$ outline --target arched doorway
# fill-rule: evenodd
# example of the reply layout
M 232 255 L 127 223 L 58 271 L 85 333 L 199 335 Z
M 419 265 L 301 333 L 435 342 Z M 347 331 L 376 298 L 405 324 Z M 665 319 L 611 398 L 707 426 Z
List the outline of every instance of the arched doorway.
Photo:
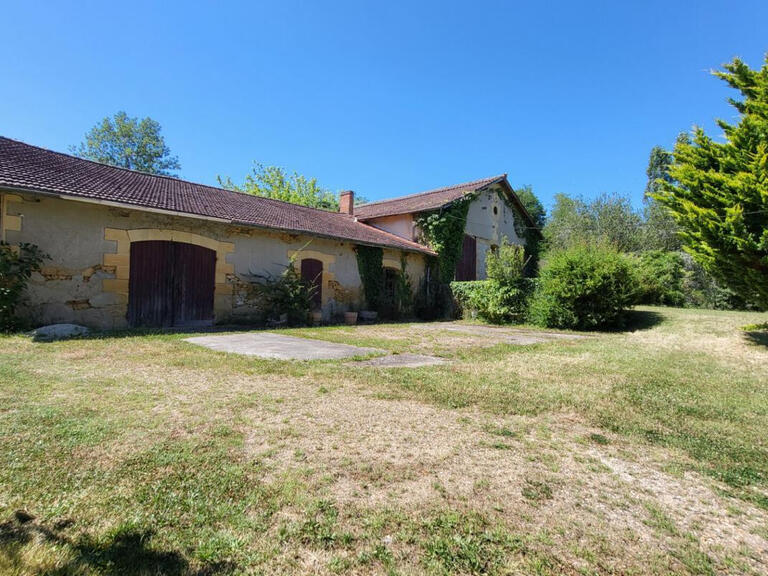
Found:
M 207 326 L 213 323 L 213 312 L 215 281 L 216 251 L 193 244 L 170 241 L 138 241 L 130 244 L 130 260 L 128 321 L 130 326 L 164 327 L 177 326 Z
M 313 291 L 311 299 L 311 305 L 314 310 L 319 310 L 322 305 L 322 285 L 323 263 L 319 260 L 311 258 L 306 258 L 301 260 L 301 269 L 300 271 L 302 279 L 307 285 L 312 287 Z

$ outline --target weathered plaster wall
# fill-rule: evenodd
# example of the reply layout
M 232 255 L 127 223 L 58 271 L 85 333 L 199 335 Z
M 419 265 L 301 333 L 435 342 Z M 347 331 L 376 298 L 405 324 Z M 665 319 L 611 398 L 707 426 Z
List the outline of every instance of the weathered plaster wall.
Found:
M 500 187 L 493 187 L 482 192 L 478 196 L 470 205 L 467 218 L 466 234 L 477 238 L 477 279 L 486 279 L 486 254 L 491 247 L 500 245 L 505 236 L 510 243 L 525 244 L 524 239 L 520 238 L 515 229 L 515 212 L 502 197 Z
M 36 244 L 50 256 L 40 273 L 33 276 L 27 291 L 27 312 L 36 323 L 73 322 L 105 329 L 124 327 L 128 300 L 128 281 L 130 273 L 130 242 L 144 240 L 171 240 L 202 245 L 217 251 L 215 302 L 216 322 L 252 313 L 246 297 L 248 276 L 282 273 L 290 257 L 299 252 L 298 258 L 315 258 L 323 262 L 323 313 L 326 318 L 348 307 L 338 300 L 335 288 L 341 288 L 355 298 L 359 297 L 360 283 L 353 243 L 232 226 L 221 223 L 25 194 L 9 197 L 3 194 L 0 226 L 9 243 L 30 242 Z M 422 255 L 412 254 L 408 258 L 408 272 L 414 282 L 420 281 L 425 266 Z M 399 266 L 399 252 L 387 250 L 387 258 Z
M 372 219 L 365 222 L 369 224 L 403 238 L 410 240 L 414 240 L 414 223 L 412 214 L 403 214 Z

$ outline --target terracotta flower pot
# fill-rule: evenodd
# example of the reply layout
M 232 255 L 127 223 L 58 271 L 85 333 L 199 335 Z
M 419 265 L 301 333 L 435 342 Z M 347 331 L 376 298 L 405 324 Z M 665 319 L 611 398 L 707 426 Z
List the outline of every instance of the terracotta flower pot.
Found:
M 322 312 L 320 311 L 313 311 L 311 314 L 312 321 L 314 325 L 319 325 L 322 321 Z
M 357 322 L 358 317 L 358 313 L 356 312 L 345 312 L 344 314 L 345 324 L 350 325 L 355 325 Z

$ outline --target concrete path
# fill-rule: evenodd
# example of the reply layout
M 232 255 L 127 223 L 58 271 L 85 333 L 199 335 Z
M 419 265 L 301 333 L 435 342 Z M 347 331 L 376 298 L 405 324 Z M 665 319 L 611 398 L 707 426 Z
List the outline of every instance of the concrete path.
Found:
M 270 332 L 250 332 L 249 333 L 222 335 L 211 335 L 187 338 L 185 341 L 218 351 L 256 356 L 264 358 L 287 360 L 315 360 L 340 359 L 377 353 L 383 354 L 387 351 L 373 348 L 359 347 L 350 345 L 283 335 Z

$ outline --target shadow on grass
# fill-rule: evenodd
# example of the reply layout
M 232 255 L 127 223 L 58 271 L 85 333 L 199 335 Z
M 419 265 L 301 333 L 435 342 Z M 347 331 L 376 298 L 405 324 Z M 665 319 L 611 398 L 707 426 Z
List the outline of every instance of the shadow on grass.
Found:
M 661 323 L 664 319 L 662 315 L 655 311 L 641 310 L 629 310 L 626 314 L 626 322 L 621 331 L 627 331 L 631 332 L 651 329 Z
M 0 523 L 0 551 L 10 562 L 10 566 L 22 572 L 28 567 L 23 548 L 29 544 L 37 545 L 44 543 L 70 552 L 69 557 L 55 568 L 46 570 L 45 574 L 56 575 L 79 574 L 90 570 L 107 575 L 133 575 L 158 574 L 174 576 L 209 576 L 232 573 L 236 567 L 229 563 L 216 563 L 193 569 L 186 558 L 176 550 L 158 550 L 150 546 L 153 536 L 152 531 L 129 529 L 118 530 L 107 538 L 98 540 L 86 535 L 79 535 L 75 538 L 68 537 L 63 532 L 74 523 L 67 520 L 57 522 L 50 526 L 43 525 L 25 512 L 17 511 L 11 520 Z
M 768 349 L 768 330 L 765 331 L 761 330 L 754 331 L 745 331 L 745 337 L 749 343 L 760 346 L 767 347 Z

